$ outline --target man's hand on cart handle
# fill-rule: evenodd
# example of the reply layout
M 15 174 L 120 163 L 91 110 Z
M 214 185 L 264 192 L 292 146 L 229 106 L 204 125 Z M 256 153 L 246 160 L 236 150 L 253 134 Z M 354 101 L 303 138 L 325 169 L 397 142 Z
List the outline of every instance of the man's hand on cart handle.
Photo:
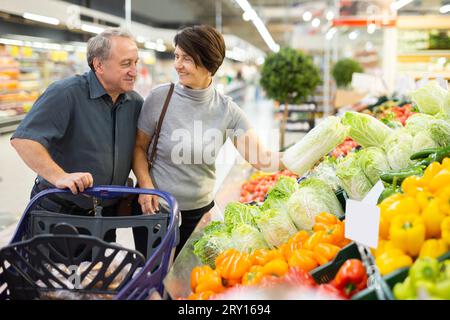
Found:
M 155 214 L 159 209 L 159 205 L 158 196 L 149 195 L 141 194 L 139 197 L 138 201 L 141 206 L 141 211 L 142 209 L 143 214 Z
M 66 173 L 57 179 L 55 183 L 55 187 L 62 189 L 69 188 L 73 194 L 78 194 L 78 192 L 82 192 L 86 189 L 93 186 L 93 178 L 91 173 L 85 172 L 78 172 L 74 173 Z

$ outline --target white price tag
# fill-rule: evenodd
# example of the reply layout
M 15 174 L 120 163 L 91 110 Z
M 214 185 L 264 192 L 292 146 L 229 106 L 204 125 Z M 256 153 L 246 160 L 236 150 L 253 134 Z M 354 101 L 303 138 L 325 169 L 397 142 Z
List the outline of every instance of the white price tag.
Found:
M 362 202 L 366 203 L 370 205 L 377 205 L 378 199 L 381 194 L 385 188 L 381 180 L 379 180 L 367 194 L 362 201 Z
M 380 214 L 380 210 L 376 205 L 367 203 L 348 199 L 346 203 L 345 233 L 346 238 L 359 243 L 376 249 L 378 245 L 379 235 Z

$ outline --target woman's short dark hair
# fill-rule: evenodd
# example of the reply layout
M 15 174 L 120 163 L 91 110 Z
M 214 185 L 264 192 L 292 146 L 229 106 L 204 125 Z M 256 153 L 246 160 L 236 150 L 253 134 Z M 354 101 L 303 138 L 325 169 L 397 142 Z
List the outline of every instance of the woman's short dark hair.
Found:
M 225 54 L 225 44 L 223 36 L 214 28 L 206 25 L 198 25 L 184 28 L 177 33 L 174 39 L 175 46 L 179 46 L 184 52 L 193 58 L 196 65 L 199 65 L 204 67 L 214 75 L 224 60 Z

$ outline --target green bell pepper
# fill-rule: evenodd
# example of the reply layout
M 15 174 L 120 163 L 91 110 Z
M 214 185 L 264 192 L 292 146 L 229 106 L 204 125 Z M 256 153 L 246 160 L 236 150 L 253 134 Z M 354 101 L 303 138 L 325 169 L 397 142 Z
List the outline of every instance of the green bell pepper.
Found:
M 410 277 L 407 277 L 403 283 L 396 283 L 393 289 L 393 292 L 395 299 L 399 300 L 403 300 L 412 299 L 416 298 L 416 293 L 412 285 L 411 286 L 411 281 Z
M 414 287 L 420 281 L 430 282 L 434 282 L 439 276 L 440 266 L 439 262 L 435 259 L 424 257 L 426 258 L 421 258 L 417 259 L 410 269 L 409 274 L 411 278 L 411 282 Z

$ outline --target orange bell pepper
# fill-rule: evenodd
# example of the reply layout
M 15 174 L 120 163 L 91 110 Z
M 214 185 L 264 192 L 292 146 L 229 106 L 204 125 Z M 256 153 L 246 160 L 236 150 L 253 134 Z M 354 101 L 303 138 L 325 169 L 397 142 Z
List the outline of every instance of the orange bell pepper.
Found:
M 341 244 L 344 240 L 345 238 L 345 234 L 344 225 L 342 224 L 335 224 L 337 225 L 329 226 L 326 230 L 325 228 L 325 233 L 323 237 L 323 242 L 332 244 L 337 245 Z
M 197 266 L 192 269 L 190 277 L 190 285 L 192 290 L 195 291 L 195 289 L 201 281 L 203 277 L 209 273 L 213 273 L 215 271 L 210 267 L 206 265 L 204 266 Z
M 216 293 L 218 293 L 222 292 L 225 288 L 223 285 L 221 276 L 219 274 L 215 269 L 212 273 L 206 273 L 203 277 L 199 278 L 199 282 L 195 289 L 195 293 L 205 292 L 208 291 L 212 291 Z
M 276 249 L 257 249 L 251 253 L 250 258 L 253 265 L 264 265 L 270 261 L 275 259 L 282 258 L 283 258 L 283 255 L 281 251 Z
M 203 291 L 205 292 L 193 293 L 188 296 L 188 300 L 209 300 L 212 296 L 216 294 L 216 292 L 212 291 Z
M 306 240 L 306 241 L 303 246 L 304 248 L 309 250 L 313 250 L 317 244 L 323 242 L 326 235 L 326 232 L 322 230 L 315 232 Z
M 262 273 L 263 267 L 260 265 L 253 265 L 247 273 L 245 273 L 242 279 L 242 284 L 246 286 L 253 286 L 259 284 L 263 278 L 265 276 L 263 272 Z
M 289 241 L 301 243 L 304 243 L 309 237 L 309 233 L 307 231 L 303 230 L 302 230 L 298 232 L 289 239 Z
M 286 261 L 287 261 L 295 250 L 300 249 L 304 246 L 303 245 L 302 243 L 289 240 L 288 242 L 281 245 L 279 249 Z
M 324 230 L 329 226 L 335 225 L 340 223 L 339 219 L 334 215 L 329 213 L 323 212 L 315 216 L 315 224 L 313 228 L 314 232 L 322 230 Z
M 283 259 L 276 259 L 269 262 L 265 265 L 263 267 L 262 271 L 264 275 L 271 275 L 280 277 L 286 274 L 288 270 L 289 266 L 287 262 Z
M 295 251 L 294 251 L 288 261 L 289 266 L 292 267 L 299 267 L 305 270 L 306 271 L 310 271 L 319 266 L 318 262 L 314 259 L 314 252 L 310 250 L 304 249 L 299 249 Z
M 329 243 L 319 243 L 314 249 L 314 257 L 317 262 L 321 265 L 327 263 L 333 259 L 337 254 L 340 250 L 340 247 L 337 246 Z
M 247 253 L 242 253 L 234 249 L 228 249 L 220 254 L 216 259 L 215 263 L 216 269 L 223 278 L 229 280 L 240 280 L 245 273 L 249 270 L 252 265 L 250 257 Z

